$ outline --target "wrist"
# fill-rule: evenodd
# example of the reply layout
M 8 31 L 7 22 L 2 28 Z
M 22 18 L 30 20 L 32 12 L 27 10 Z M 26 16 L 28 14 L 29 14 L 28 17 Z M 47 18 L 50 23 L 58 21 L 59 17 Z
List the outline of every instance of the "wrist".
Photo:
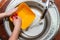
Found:
M 19 28 L 21 26 L 18 25 L 16 25 L 14 26 Z
M 6 17 L 8 15 L 5 13 L 2 14 Z
M 16 25 L 14 26 L 20 28 L 22 26 L 18 24 L 19 25 Z
M 7 16 L 7 13 L 4 13 L 5 16 Z
M 21 29 L 20 28 L 14 27 L 14 29 L 16 32 L 20 32 Z
M 20 26 L 15 26 L 15 29 L 20 29 Z

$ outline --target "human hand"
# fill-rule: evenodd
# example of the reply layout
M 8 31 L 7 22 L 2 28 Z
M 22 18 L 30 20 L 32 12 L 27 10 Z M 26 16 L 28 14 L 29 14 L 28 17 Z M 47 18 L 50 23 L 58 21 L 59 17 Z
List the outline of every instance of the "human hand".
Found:
M 21 28 L 22 22 L 21 18 L 20 18 L 17 16 L 13 16 L 13 23 L 16 28 Z
M 19 34 L 20 34 L 22 21 L 21 18 L 20 18 L 17 16 L 13 16 L 13 22 L 14 26 L 15 26 L 11 36 L 9 39 L 10 40 L 18 40 Z
M 8 16 L 11 16 L 18 8 L 19 7 L 15 8 L 11 10 L 9 10 L 9 11 L 5 13 L 7 17 Z

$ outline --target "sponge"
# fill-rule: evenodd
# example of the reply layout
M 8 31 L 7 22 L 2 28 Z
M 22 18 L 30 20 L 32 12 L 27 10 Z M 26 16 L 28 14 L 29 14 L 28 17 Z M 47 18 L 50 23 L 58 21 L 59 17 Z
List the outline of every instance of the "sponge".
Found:
M 26 3 L 21 3 L 18 7 L 17 5 L 18 9 L 15 13 L 17 13 L 17 14 L 21 19 L 22 17 L 22 27 L 21 25 L 22 30 L 27 30 L 25 29 L 29 28 L 30 24 L 31 25 L 35 18 L 35 15 L 30 8 Z M 10 17 L 11 22 L 12 20 L 11 15 Z

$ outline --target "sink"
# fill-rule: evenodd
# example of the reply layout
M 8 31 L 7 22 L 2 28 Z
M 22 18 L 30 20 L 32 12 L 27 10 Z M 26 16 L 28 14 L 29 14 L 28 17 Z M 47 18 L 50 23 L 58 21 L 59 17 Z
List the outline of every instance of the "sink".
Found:
M 59 28 L 59 13 L 57 8 L 55 4 L 53 2 L 53 5 L 50 1 L 50 7 L 49 5 L 48 11 L 45 16 L 43 20 L 39 21 L 40 18 L 42 13 L 44 12 L 45 6 L 46 3 L 44 3 L 40 0 L 12 0 L 8 6 L 7 7 L 5 12 L 7 12 L 7 11 L 12 9 L 18 5 L 22 2 L 24 2 L 28 4 L 28 5 L 31 9 L 36 15 L 36 17 L 32 24 L 31 26 L 30 24 L 30 28 L 28 30 L 24 31 L 22 31 L 22 33 L 19 37 L 20 40 L 49 40 L 53 38 L 53 37 L 57 32 Z M 11 34 L 13 30 L 14 27 L 13 26 L 12 22 L 8 20 L 10 19 L 6 18 L 5 17 L 4 22 L 5 29 L 8 35 L 11 36 Z

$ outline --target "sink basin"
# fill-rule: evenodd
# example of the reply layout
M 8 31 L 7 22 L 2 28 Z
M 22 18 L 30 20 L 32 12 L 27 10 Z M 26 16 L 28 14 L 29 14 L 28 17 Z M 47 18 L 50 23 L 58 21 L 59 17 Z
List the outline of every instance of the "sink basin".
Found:
M 30 28 L 28 30 L 24 31 L 22 31 L 21 35 L 19 37 L 20 40 L 51 40 L 53 37 L 57 32 L 59 28 L 59 13 L 57 8 L 55 4 L 53 3 L 52 5 L 52 2 L 48 9 L 48 11 L 45 16 L 45 18 L 41 21 L 39 21 L 42 13 L 44 12 L 45 5 L 42 1 L 41 3 L 41 0 L 13 0 L 15 1 L 12 0 L 11 2 L 6 9 L 6 12 L 9 10 L 13 9 L 15 7 L 19 4 L 23 2 L 25 2 L 31 9 L 34 13 L 35 13 L 36 17 L 33 22 L 30 26 Z M 4 19 L 4 23 L 5 29 L 8 35 L 11 36 L 11 34 L 13 30 L 13 28 L 14 28 L 12 23 L 10 22 L 8 18 L 6 19 Z

